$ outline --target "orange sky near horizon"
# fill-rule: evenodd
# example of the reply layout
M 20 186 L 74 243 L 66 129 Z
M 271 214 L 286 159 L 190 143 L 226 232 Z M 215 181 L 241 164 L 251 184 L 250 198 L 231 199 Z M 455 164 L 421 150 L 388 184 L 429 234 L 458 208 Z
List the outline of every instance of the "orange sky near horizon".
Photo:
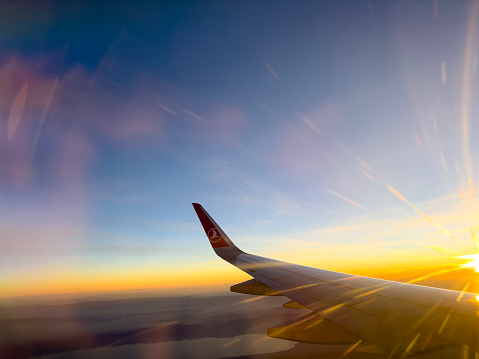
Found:
M 189 268 L 175 269 L 167 272 L 156 270 L 150 267 L 118 271 L 110 269 L 86 272 L 68 269 L 55 271 L 54 273 L 39 273 L 36 278 L 17 275 L 12 280 L 2 283 L 1 297 L 31 296 L 76 293 L 105 292 L 146 289 L 170 289 L 221 284 L 235 284 L 250 279 L 248 275 L 226 262 L 218 261 L 194 270 Z M 419 263 L 416 258 L 409 261 L 367 262 L 347 264 L 332 263 L 324 264 L 323 269 L 346 272 L 352 274 L 405 282 L 409 281 L 415 284 L 434 286 L 455 290 L 462 290 L 466 283 L 470 282 L 468 292 L 479 292 L 479 274 L 472 269 L 459 267 L 466 261 L 451 258 L 433 260 L 425 258 L 424 263 Z M 319 263 L 304 262 L 300 264 L 320 268 Z

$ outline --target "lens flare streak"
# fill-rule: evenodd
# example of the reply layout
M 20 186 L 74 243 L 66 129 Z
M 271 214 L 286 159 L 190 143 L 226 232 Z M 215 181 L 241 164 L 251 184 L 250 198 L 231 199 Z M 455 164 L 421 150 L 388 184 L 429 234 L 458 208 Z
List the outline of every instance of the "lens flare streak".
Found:
M 464 295 L 467 291 L 467 290 L 469 287 L 471 283 L 472 282 L 468 282 L 464 287 L 463 289 L 456 300 L 458 301 L 456 302 L 460 302 L 462 299 Z
M 439 224 L 437 223 L 431 218 L 417 208 L 413 203 L 408 200 L 402 195 L 400 193 L 390 186 L 388 186 L 388 189 L 399 198 L 407 203 L 420 215 L 429 222 L 434 225 L 446 235 L 458 242 L 460 243 L 459 239 L 457 238 Z
M 8 139 L 11 140 L 16 131 L 22 117 L 24 110 L 28 93 L 28 84 L 25 84 L 16 97 L 11 108 L 8 123 Z

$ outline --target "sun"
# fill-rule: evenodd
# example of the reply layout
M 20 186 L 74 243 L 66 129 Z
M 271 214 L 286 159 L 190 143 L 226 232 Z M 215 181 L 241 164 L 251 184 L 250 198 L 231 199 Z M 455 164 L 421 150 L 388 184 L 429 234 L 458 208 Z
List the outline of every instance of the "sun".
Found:
M 472 268 L 477 272 L 479 272 L 479 253 L 475 253 L 475 254 L 464 255 L 456 257 L 459 258 L 468 259 L 469 261 L 462 265 L 461 264 L 461 268 Z

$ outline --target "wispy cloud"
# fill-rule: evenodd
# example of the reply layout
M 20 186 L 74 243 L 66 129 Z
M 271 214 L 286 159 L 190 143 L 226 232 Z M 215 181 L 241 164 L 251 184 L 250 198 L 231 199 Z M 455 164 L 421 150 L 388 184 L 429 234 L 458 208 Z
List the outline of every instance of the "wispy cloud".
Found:
M 177 248 L 157 246 L 152 246 L 133 244 L 130 245 L 126 244 L 114 244 L 106 245 L 89 244 L 86 249 L 93 252 L 93 256 L 101 256 L 103 257 L 107 256 L 111 257 L 118 256 L 124 256 L 128 257 L 133 256 L 138 256 L 142 257 L 147 256 L 153 256 L 166 255 L 171 254 L 177 252 L 185 252 L 186 248 Z
M 357 219 L 345 218 L 331 226 L 284 234 L 271 237 L 249 238 L 256 243 L 263 255 L 275 256 L 286 261 L 294 261 L 308 265 L 323 266 L 337 270 L 352 266 L 361 267 L 375 262 L 392 263 L 403 262 L 413 266 L 415 260 L 423 261 L 449 258 L 453 261 L 452 257 L 475 250 L 475 245 L 470 233 L 470 227 L 479 230 L 479 226 L 474 222 L 473 207 L 468 208 L 458 204 L 458 196 L 450 195 L 428 200 L 417 205 L 425 211 L 439 223 L 446 228 L 455 236 L 460 239 L 460 244 L 433 225 L 418 214 L 407 216 L 392 209 L 371 218 L 377 218 L 364 222 Z
M 274 188 L 273 184 L 267 184 L 260 180 L 251 177 L 234 168 L 230 162 L 222 160 L 220 161 L 209 161 L 205 163 L 208 172 L 208 176 L 211 181 L 228 186 L 236 192 L 236 196 L 229 199 L 232 201 L 254 203 L 264 208 L 270 209 L 274 214 L 279 216 L 298 215 L 312 209 L 328 212 L 334 214 L 338 213 L 319 204 L 285 193 Z

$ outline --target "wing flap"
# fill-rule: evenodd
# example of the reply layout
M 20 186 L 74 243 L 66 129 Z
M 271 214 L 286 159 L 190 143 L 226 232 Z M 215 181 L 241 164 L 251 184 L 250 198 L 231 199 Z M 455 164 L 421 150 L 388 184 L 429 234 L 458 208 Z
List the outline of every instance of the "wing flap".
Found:
M 235 292 L 245 294 L 264 296 L 282 296 L 284 295 L 278 292 L 261 282 L 253 279 L 231 286 L 230 289 L 231 292 Z
M 353 344 L 363 341 L 363 339 L 350 331 L 322 317 L 316 316 L 313 319 L 300 321 L 289 325 L 278 327 L 269 328 L 267 332 L 268 336 L 281 339 L 313 344 L 341 345 L 348 344 L 354 345 Z
M 289 301 L 289 302 L 283 304 L 283 307 L 287 308 L 296 309 L 308 309 L 302 305 L 298 303 L 293 301 Z

